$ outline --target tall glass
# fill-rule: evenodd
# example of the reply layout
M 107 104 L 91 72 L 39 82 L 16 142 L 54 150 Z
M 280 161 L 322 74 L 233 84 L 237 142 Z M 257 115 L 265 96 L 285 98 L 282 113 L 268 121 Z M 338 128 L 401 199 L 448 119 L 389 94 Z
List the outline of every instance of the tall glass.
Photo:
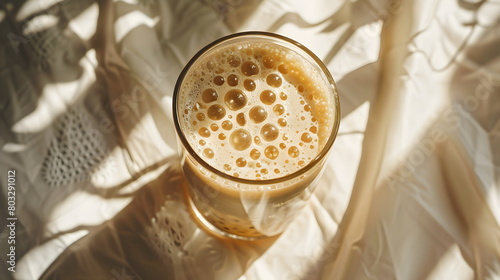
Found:
M 227 36 L 211 43 L 196 54 L 184 68 L 176 84 L 173 99 L 174 121 L 179 142 L 182 168 L 187 180 L 186 195 L 194 217 L 211 232 L 218 235 L 242 239 L 253 239 L 280 234 L 308 201 L 322 172 L 328 154 L 336 137 L 340 120 L 340 104 L 334 81 L 325 65 L 309 50 L 302 45 L 286 37 L 266 32 L 244 32 Z

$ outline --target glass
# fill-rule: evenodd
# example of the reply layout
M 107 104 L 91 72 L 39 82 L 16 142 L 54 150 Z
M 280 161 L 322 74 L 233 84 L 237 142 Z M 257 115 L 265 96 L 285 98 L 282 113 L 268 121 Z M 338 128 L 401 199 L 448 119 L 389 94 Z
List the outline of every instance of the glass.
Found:
M 280 35 L 264 32 L 245 32 L 229 35 L 213 42 L 198 52 L 188 63 L 180 74 L 175 87 L 173 99 L 174 120 L 180 147 L 181 164 L 186 180 L 185 193 L 194 218 L 211 233 L 221 236 L 250 240 L 280 234 L 305 205 L 310 197 L 322 172 L 328 154 L 336 137 L 340 120 L 340 104 L 334 81 L 325 65 L 309 50 L 297 42 Z

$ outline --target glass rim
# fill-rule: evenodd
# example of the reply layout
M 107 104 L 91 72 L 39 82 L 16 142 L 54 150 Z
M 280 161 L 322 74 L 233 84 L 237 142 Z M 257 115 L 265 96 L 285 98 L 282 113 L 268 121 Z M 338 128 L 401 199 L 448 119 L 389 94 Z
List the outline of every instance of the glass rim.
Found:
M 310 50 L 299 42 L 285 36 L 274 33 L 262 31 L 244 31 L 230 34 L 215 40 L 198 51 L 188 62 L 184 67 L 179 76 L 174 87 L 172 104 L 174 123 L 178 138 L 182 143 L 184 149 L 204 168 L 222 178 L 233 181 L 235 183 L 250 185 L 270 185 L 285 182 L 299 177 L 313 168 L 327 156 L 337 136 L 340 124 L 340 102 L 336 84 L 330 72 L 324 63 Z M 177 102 L 184 79 L 190 68 L 206 53 L 223 42 L 242 37 L 254 37 L 264 39 L 277 39 L 297 47 L 308 55 L 320 69 L 326 78 L 331 91 L 335 108 L 334 120 L 331 132 L 326 143 L 316 156 L 300 169 L 286 175 L 280 177 L 268 179 L 249 179 L 236 177 L 221 171 L 211 165 L 195 152 L 186 138 L 181 128 L 178 113 Z

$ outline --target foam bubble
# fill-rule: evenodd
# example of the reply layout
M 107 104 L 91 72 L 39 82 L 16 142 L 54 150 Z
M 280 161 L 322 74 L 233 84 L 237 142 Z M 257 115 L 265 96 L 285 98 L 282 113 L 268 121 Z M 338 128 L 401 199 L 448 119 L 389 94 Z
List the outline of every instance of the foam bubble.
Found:
M 280 115 L 284 114 L 285 110 L 284 106 L 281 104 L 276 104 L 273 108 L 273 112 L 277 115 L 279 116 Z
M 269 86 L 276 87 L 276 88 L 281 86 L 282 82 L 282 80 L 280 76 L 276 74 L 272 73 L 273 74 L 269 74 L 266 79 L 266 82 Z
M 284 127 L 288 124 L 287 123 L 286 119 L 282 118 L 279 118 L 278 121 L 279 126 Z
M 267 117 L 267 111 L 261 106 L 257 105 L 257 106 L 252 107 L 249 112 L 249 116 L 252 121 L 257 124 L 263 122 Z
M 196 120 L 197 118 L 200 122 L 201 121 L 205 120 L 205 114 L 200 112 L 201 113 L 197 113 L 196 116 Z
M 236 161 L 236 165 L 239 167 L 245 167 L 247 163 L 246 159 L 242 157 L 238 158 Z
M 267 158 L 272 159 L 272 160 L 277 158 L 279 154 L 279 152 L 278 148 L 272 145 L 268 146 L 267 146 L 264 151 Z
M 198 131 L 198 134 L 203 137 L 208 138 L 210 135 L 211 134 L 209 130 L 205 127 L 201 127 Z
M 231 122 L 232 121 L 226 120 L 222 122 L 222 128 L 226 130 L 231 130 L 233 126 Z
M 227 63 L 231 66 L 233 67 L 237 67 L 239 66 L 241 62 L 241 58 L 239 56 L 235 55 L 229 55 L 227 59 Z
M 216 76 L 216 78 L 215 76 L 213 80 L 214 84 L 215 84 L 219 86 L 223 85 L 225 81 L 224 77 L 220 76 Z
M 261 154 L 259 150 L 255 149 L 253 149 L 252 151 L 251 149 L 250 156 L 253 160 L 255 160 L 259 159 Z
M 262 137 L 264 140 L 269 142 L 274 140 L 278 138 L 279 132 L 277 127 L 272 124 L 265 124 L 261 129 L 261 133 Z
M 222 105 L 215 104 L 215 105 L 210 106 L 207 111 L 207 115 L 210 119 L 214 120 L 218 120 L 222 119 L 225 115 L 226 113 L 224 107 L 220 106 Z
M 204 149 L 203 152 L 204 156 L 205 156 L 210 159 L 214 157 L 214 153 L 212 149 L 208 148 Z
M 307 143 L 310 143 L 311 142 L 313 138 L 312 137 L 309 133 L 306 132 L 302 134 L 301 139 L 303 141 Z
M 236 116 L 236 120 L 237 122 L 240 126 L 244 126 L 246 123 L 246 121 L 244 113 L 240 113 Z
M 269 90 L 265 90 L 261 92 L 260 97 L 260 101 L 265 104 L 268 105 L 269 105 L 273 104 L 276 100 L 276 95 L 273 91 Z
M 246 61 L 242 64 L 241 69 L 242 73 L 247 76 L 251 76 L 256 75 L 259 73 L 259 68 L 256 63 L 255 63 L 251 61 Z
M 284 64 L 282 64 L 278 66 L 278 71 L 283 74 L 287 74 L 288 72 L 288 67 Z
M 251 91 L 255 90 L 256 86 L 256 83 L 251 79 L 246 79 L 244 82 L 244 87 L 247 91 Z
M 291 146 L 288 150 L 288 155 L 293 158 L 297 158 L 299 156 L 299 152 L 300 152 L 299 148 L 295 146 Z
M 247 130 L 243 129 L 239 129 L 230 134 L 230 143 L 232 147 L 236 150 L 241 151 L 247 149 L 250 145 L 252 141 L 251 135 L 250 134 Z
M 233 74 L 232 74 L 228 76 L 227 81 L 229 85 L 234 87 L 238 85 L 239 81 L 239 79 L 237 75 Z
M 264 67 L 271 69 L 274 68 L 275 64 L 275 59 L 271 56 L 265 56 L 263 59 L 263 63 Z
M 211 88 L 207 88 L 209 89 L 204 90 L 202 94 L 202 98 L 203 102 L 208 103 L 210 103 L 216 101 L 218 98 L 218 94 L 216 90 Z
M 232 110 L 236 111 L 242 108 L 246 105 L 247 101 L 247 99 L 246 95 L 242 90 L 236 89 L 232 89 L 226 93 L 224 100 L 227 107 Z

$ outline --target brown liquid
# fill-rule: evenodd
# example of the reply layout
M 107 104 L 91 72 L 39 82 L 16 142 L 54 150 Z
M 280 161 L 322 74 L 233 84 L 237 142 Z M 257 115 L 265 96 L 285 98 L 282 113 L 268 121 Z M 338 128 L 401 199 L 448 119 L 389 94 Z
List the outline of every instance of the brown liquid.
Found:
M 192 74 L 186 76 L 181 95 L 186 97 L 179 103 L 187 106 L 179 110 L 185 113 L 182 117 L 182 128 L 195 151 L 212 166 L 229 175 L 237 174 L 241 178 L 262 180 L 281 177 L 296 171 L 316 157 L 330 135 L 333 124 L 333 111 L 329 94 L 330 88 L 302 58 L 284 47 L 259 42 L 239 45 L 232 45 L 215 52 L 194 66 Z M 214 127 L 222 127 L 227 133 L 210 133 L 209 128 L 215 131 Z M 208 147 L 214 152 L 209 159 L 203 151 Z M 239 158 L 244 158 L 249 163 L 243 166 L 236 163 Z M 279 152 L 282 146 L 295 148 L 290 152 Z M 203 147 L 198 144 L 200 139 L 206 139 L 206 143 Z M 256 157 L 256 151 L 265 157 Z
M 179 108 L 181 128 L 194 151 L 205 161 L 220 172 L 242 179 L 253 180 L 255 184 L 237 183 L 205 169 L 189 154 L 185 154 L 183 166 L 189 185 L 189 194 L 197 209 L 206 220 L 223 231 L 237 235 L 249 237 L 280 234 L 297 209 L 301 208 L 309 197 L 322 168 L 321 162 L 299 176 L 285 182 L 265 185 L 258 184 L 259 180 L 279 178 L 298 171 L 315 158 L 324 146 L 334 125 L 334 108 L 330 85 L 324 82 L 313 67 L 295 53 L 283 47 L 262 42 L 227 46 L 213 53 L 192 66 L 192 71 L 185 77 L 178 103 L 184 107 Z

